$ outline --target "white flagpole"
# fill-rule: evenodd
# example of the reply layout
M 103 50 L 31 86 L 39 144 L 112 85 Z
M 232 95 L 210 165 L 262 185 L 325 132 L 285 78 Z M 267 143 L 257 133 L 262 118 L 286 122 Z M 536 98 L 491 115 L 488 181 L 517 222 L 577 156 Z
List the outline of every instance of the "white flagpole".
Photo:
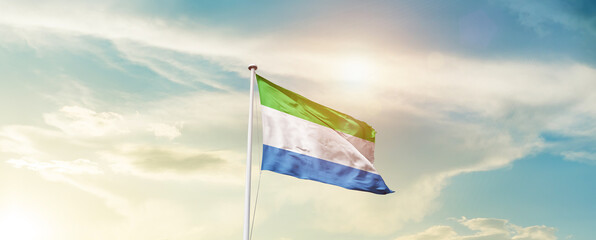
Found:
M 245 199 L 245 204 L 244 227 L 243 240 L 249 240 L 250 220 L 250 211 L 251 177 L 251 171 L 252 149 L 252 128 L 253 112 L 254 92 L 255 76 L 255 72 L 257 69 L 257 65 L 252 64 L 247 68 L 251 71 L 250 88 L 250 98 L 249 109 L 248 132 L 247 151 L 246 172 L 246 176 Z

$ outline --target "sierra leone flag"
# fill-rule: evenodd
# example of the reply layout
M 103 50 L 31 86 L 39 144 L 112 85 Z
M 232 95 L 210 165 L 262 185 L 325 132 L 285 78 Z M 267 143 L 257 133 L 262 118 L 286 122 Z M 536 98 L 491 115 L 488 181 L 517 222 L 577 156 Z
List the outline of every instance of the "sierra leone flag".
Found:
M 373 166 L 374 158 L 375 130 L 368 124 L 352 117 L 314 102 L 300 95 L 272 83 L 261 76 L 257 75 L 258 86 L 262 108 L 263 136 L 263 149 L 262 170 L 267 170 L 300 178 L 313 180 L 335 185 L 349 189 L 372 192 L 378 194 L 385 194 L 392 193 Z

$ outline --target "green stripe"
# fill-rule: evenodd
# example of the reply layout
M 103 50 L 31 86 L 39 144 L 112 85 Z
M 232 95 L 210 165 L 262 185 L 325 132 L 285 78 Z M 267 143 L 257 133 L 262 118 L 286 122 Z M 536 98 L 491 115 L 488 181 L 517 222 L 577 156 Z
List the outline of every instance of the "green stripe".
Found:
M 375 142 L 375 137 L 376 131 L 369 125 L 365 122 L 356 119 L 346 114 L 337 111 L 312 101 L 300 95 L 279 86 L 256 74 L 258 85 L 261 104 L 274 109 L 320 125 L 373 142 Z

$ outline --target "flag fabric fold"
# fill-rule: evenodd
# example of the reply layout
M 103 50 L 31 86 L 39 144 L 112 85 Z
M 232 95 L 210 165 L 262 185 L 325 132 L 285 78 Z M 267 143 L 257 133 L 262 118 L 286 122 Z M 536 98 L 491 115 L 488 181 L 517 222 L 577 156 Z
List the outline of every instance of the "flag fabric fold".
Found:
M 375 138 L 376 131 L 369 125 L 348 115 L 324 106 L 277 85 L 256 74 L 262 110 L 263 134 L 263 149 L 262 170 L 267 170 L 300 178 L 312 180 L 339 186 L 344 188 L 382 194 L 392 193 L 376 170 L 373 166 Z

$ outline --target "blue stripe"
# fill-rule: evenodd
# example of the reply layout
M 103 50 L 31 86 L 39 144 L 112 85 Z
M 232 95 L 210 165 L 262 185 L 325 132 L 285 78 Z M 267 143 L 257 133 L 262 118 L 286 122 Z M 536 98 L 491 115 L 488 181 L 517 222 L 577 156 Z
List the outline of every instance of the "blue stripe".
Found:
M 263 145 L 263 149 L 262 170 L 267 170 L 296 177 L 302 179 L 307 179 L 335 185 L 348 189 L 364 191 L 380 194 L 386 194 L 394 192 L 388 188 L 380 175 L 361 170 L 313 157 L 274 147 L 267 145 Z

